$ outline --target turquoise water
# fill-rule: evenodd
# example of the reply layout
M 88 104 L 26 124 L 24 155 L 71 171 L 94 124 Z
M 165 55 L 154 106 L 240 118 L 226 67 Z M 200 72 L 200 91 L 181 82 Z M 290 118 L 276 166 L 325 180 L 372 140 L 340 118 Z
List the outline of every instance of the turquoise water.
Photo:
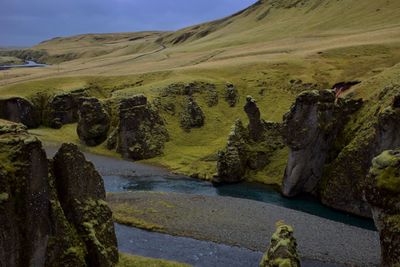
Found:
M 371 230 L 376 230 L 373 220 L 352 215 L 329 208 L 323 205 L 316 200 L 309 197 L 301 197 L 288 199 L 284 197 L 278 192 L 274 188 L 260 184 L 248 183 L 225 185 L 215 187 L 208 182 L 181 176 L 155 175 L 149 176 L 104 176 L 106 192 L 141 191 L 168 192 L 182 193 L 213 196 L 227 196 L 255 200 L 305 212 L 314 215 L 335 221 Z

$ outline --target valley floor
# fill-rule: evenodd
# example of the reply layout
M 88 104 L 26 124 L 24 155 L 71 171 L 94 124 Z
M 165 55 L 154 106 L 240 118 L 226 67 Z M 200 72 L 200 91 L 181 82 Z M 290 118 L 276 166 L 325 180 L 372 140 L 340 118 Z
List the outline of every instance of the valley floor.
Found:
M 282 220 L 286 223 L 294 226 L 299 252 L 304 260 L 314 260 L 354 266 L 378 266 L 380 261 L 379 232 L 364 229 L 329 220 L 302 212 L 274 205 L 256 201 L 229 197 L 217 197 L 186 194 L 146 192 L 135 191 L 134 193 L 118 193 L 108 194 L 108 202 L 114 213 L 114 217 L 118 222 L 147 230 L 215 242 L 232 246 L 237 246 L 260 252 L 264 252 L 275 229 L 275 223 Z M 114 175 L 125 176 L 133 175 L 137 176 L 172 175 L 165 169 L 141 163 L 128 161 L 116 158 L 85 153 L 86 158 L 94 163 L 96 168 L 102 176 L 110 176 Z M 52 157 L 57 150 L 57 145 L 45 146 L 48 157 Z
M 265 251 L 268 246 L 269 240 L 275 230 L 275 223 L 281 220 L 294 226 L 299 252 L 303 259 L 311 259 L 354 266 L 374 266 L 379 265 L 380 255 L 379 236 L 377 232 L 363 229 L 335 222 L 305 213 L 255 201 L 226 197 L 214 197 L 193 195 L 189 194 L 136 192 L 126 193 L 110 194 L 107 199 L 117 221 L 124 223 L 174 235 L 191 237 L 196 239 L 212 241 L 219 243 L 243 247 L 257 251 Z

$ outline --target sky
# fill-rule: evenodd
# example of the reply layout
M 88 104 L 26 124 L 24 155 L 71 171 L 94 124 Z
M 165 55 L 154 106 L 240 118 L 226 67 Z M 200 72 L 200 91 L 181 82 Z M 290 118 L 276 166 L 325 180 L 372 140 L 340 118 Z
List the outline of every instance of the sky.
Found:
M 175 30 L 195 24 L 220 18 L 234 13 L 247 7 L 257 0 L 0 0 L 0 46 L 31 46 L 45 40 L 57 37 L 88 33 L 126 32 L 150 30 Z

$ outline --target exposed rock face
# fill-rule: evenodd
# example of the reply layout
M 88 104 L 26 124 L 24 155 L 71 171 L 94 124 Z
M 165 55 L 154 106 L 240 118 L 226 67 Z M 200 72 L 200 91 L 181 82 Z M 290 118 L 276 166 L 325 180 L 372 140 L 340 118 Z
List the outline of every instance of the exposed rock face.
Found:
M 78 114 L 79 114 L 79 118 L 77 130 L 77 133 L 79 137 L 86 145 L 91 146 L 95 146 L 100 144 L 107 139 L 107 134 L 109 130 L 110 126 L 110 121 L 109 116 L 98 99 L 94 98 L 82 98 Z
M 285 196 L 294 196 L 302 192 L 314 193 L 317 189 L 317 186 L 321 179 L 324 166 L 328 159 L 333 149 L 333 144 L 335 140 L 347 121 L 350 114 L 356 111 L 360 107 L 362 102 L 358 101 L 341 101 L 336 102 L 334 93 L 330 90 L 322 91 L 310 91 L 300 94 L 297 98 L 289 113 L 284 116 L 284 125 L 283 130 L 285 141 L 290 149 L 289 157 L 283 181 L 282 191 Z
M 168 141 L 169 137 L 164 121 L 160 116 L 157 110 L 155 110 L 153 106 L 147 103 L 147 98 L 143 95 L 138 95 L 128 99 L 123 99 L 120 104 L 119 125 L 117 131 L 117 152 L 121 153 L 123 157 L 137 160 L 155 157 L 162 154 L 165 142 Z
M 42 149 L 40 141 L 28 134 L 22 125 L 0 121 L 0 262 L 0 266 L 113 266 L 118 260 L 116 239 L 114 234 L 111 213 L 104 201 L 105 197 L 104 189 L 101 178 L 97 173 L 94 168 L 73 145 L 64 145 L 57 155 L 53 163 L 48 161 L 45 153 Z
M 244 106 L 244 110 L 246 113 L 249 120 L 249 123 L 248 128 L 250 136 L 254 141 L 258 141 L 262 137 L 263 127 L 261 120 L 261 114 L 259 109 L 256 104 L 256 102 L 251 96 L 247 96 L 246 101 L 246 105 Z
M 369 206 L 364 200 L 362 196 L 363 185 L 367 176 L 373 158 L 386 150 L 396 149 L 400 147 L 400 135 L 398 134 L 400 130 L 400 109 L 394 104 L 398 91 L 394 88 L 389 88 L 380 97 L 381 103 L 392 103 L 392 106 L 385 108 L 380 113 L 376 112 L 376 107 L 370 111 L 373 115 L 366 116 L 363 120 L 361 127 L 354 129 L 354 135 L 350 142 L 343 148 L 335 159 L 328 167 L 325 171 L 324 179 L 321 184 L 321 199 L 324 204 L 342 210 L 364 216 L 371 216 L 371 212 Z
M 205 116 L 202 110 L 195 100 L 191 97 L 189 97 L 182 112 L 180 116 L 180 123 L 182 128 L 188 131 L 192 128 L 199 128 L 203 126 L 205 120 Z
M 366 182 L 365 191 L 365 198 L 371 206 L 374 220 L 380 234 L 381 250 L 381 266 L 400 266 L 400 149 L 393 151 L 386 151 L 374 159 Z
M 40 141 L 28 135 L 25 128 L 21 125 L 0 121 L 0 203 L 0 266 L 44 266 L 46 255 L 46 249 L 48 245 L 48 237 L 50 233 L 49 199 L 47 171 L 48 172 L 46 153 L 42 150 Z
M 77 230 L 78 234 L 85 243 L 88 254 L 86 258 L 89 266 L 111 266 L 118 261 L 118 256 L 117 243 L 115 235 L 111 212 L 105 201 L 105 191 L 102 178 L 95 169 L 93 164 L 86 161 L 84 156 L 75 145 L 64 143 L 54 158 L 54 168 L 55 182 L 61 205 L 65 213 L 66 218 L 74 225 Z
M 45 125 L 57 129 L 62 127 L 62 125 L 70 123 L 74 123 L 78 121 L 79 98 L 87 96 L 85 92 L 79 92 L 75 93 L 72 92 L 68 93 L 64 93 L 58 94 L 52 97 L 45 108 L 43 121 Z
M 14 122 L 21 123 L 25 125 L 29 128 L 35 128 L 39 126 L 40 122 L 39 114 L 33 104 L 29 101 L 23 98 L 17 97 L 13 97 L 6 99 L 0 99 L 0 118 Z
M 260 112 L 255 102 L 252 97 L 248 97 L 245 109 L 249 119 L 249 124 L 246 129 L 240 120 L 236 121 L 229 136 L 226 148 L 218 153 L 217 174 L 213 179 L 213 183 L 233 183 L 242 181 L 248 172 L 261 170 L 270 162 L 270 158 L 275 151 L 284 147 L 281 131 L 281 124 L 272 122 L 267 122 L 260 119 Z
M 224 182 L 231 183 L 238 182 L 244 179 L 246 168 L 247 159 L 246 156 L 246 144 L 248 139 L 247 132 L 240 120 L 237 120 L 228 138 L 228 143 L 226 149 L 222 151 L 219 151 L 218 156 L 217 169 L 218 173 L 217 177 L 214 177 L 213 182 L 219 183 L 220 182 Z
M 293 229 L 292 227 L 281 222 L 278 222 L 276 231 L 273 235 L 271 239 L 270 245 L 267 251 L 264 255 L 260 263 L 260 267 L 298 267 L 300 266 L 300 258 L 297 251 L 297 244 L 296 240 L 293 235 Z
M 239 99 L 239 97 L 238 92 L 236 88 L 233 84 L 229 83 L 226 85 L 225 92 L 225 100 L 229 105 L 230 107 L 234 107 L 237 103 Z

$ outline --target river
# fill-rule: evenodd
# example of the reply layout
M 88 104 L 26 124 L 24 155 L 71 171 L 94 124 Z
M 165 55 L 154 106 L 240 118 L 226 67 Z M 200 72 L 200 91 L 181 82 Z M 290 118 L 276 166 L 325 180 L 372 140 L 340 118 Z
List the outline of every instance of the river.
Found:
M 34 68 L 41 67 L 45 67 L 49 66 L 47 64 L 43 64 L 37 63 L 33 61 L 28 60 L 25 64 L 20 64 L 4 65 L 0 65 L 0 70 L 6 70 L 14 68 Z
M 318 201 L 305 197 L 290 199 L 284 198 L 272 188 L 264 185 L 247 183 L 214 187 L 211 183 L 179 175 L 172 174 L 165 169 L 134 162 L 85 153 L 86 158 L 94 163 L 95 167 L 103 177 L 105 186 L 107 192 L 144 191 L 185 193 L 212 196 L 228 196 L 255 200 L 301 211 L 344 223 L 368 229 L 375 229 L 372 220 L 365 219 L 339 212 L 323 206 Z M 261 252 L 249 250 L 245 248 L 228 246 L 207 241 L 202 241 L 184 237 L 177 237 L 159 233 L 149 232 L 134 228 L 116 224 L 116 233 L 120 251 L 150 257 L 168 259 L 187 263 L 197 266 L 228 266 L 232 267 L 251 266 L 257 266 L 262 256 Z M 315 267 L 319 266 L 334 267 L 341 265 L 303 259 L 302 266 Z M 46 148 L 49 157 L 53 156 L 56 150 L 55 148 Z

